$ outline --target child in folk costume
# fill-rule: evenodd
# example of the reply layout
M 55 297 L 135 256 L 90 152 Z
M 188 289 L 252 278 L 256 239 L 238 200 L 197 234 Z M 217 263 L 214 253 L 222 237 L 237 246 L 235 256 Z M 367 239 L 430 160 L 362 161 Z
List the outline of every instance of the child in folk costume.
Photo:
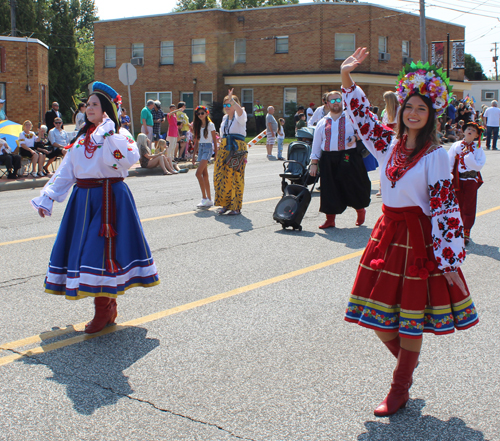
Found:
M 41 195 L 30 202 L 43 218 L 52 214 L 53 201 L 62 202 L 74 184 L 53 248 L 45 281 L 45 292 L 62 295 L 71 300 L 94 296 L 95 316 L 86 326 L 85 333 L 94 333 L 113 323 L 117 314 L 116 298 L 130 288 L 136 286 L 149 287 L 159 284 L 157 270 L 147 243 L 130 189 L 123 181 L 128 174 L 128 169 L 140 159 L 137 145 L 127 130 L 120 127 L 118 120 L 118 108 L 121 98 L 112 88 L 103 83 L 95 82 L 88 100 L 84 125 L 78 133 L 74 144 L 67 147 L 68 151 L 56 173 L 42 190 Z
M 468 328 L 478 323 L 477 313 L 459 267 L 465 258 L 463 228 L 457 199 L 453 190 L 448 155 L 444 148 L 436 144 L 435 135 L 436 117 L 444 113 L 450 97 L 449 82 L 442 72 L 427 63 L 408 66 L 400 74 L 397 92 L 401 107 L 396 133 L 379 123 L 369 109 L 370 103 L 361 89 L 353 83 L 350 74 L 367 56 L 366 48 L 358 48 L 355 53 L 344 61 L 341 67 L 343 94 L 348 113 L 365 145 L 375 156 L 380 164 L 383 206 L 383 214 L 376 223 L 360 263 L 346 312 L 346 320 L 374 330 L 380 339 L 397 359 L 389 394 L 374 411 L 376 416 L 387 416 L 393 414 L 406 405 L 422 345 L 423 331 L 441 335 Z
M 480 172 L 485 163 L 486 157 L 483 149 L 480 144 L 480 138 L 485 128 L 474 122 L 467 122 L 464 127 L 464 139 L 453 144 L 449 150 L 448 154 L 453 175 L 453 183 L 460 208 L 464 229 L 465 244 L 468 245 L 470 238 L 470 231 L 475 222 L 477 199 L 477 191 L 483 182 Z

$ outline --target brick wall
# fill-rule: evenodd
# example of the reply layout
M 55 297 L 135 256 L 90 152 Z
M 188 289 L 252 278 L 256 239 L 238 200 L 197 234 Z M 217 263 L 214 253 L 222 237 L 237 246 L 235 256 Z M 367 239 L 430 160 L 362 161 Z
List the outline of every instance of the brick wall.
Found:
M 243 75 L 294 74 L 339 73 L 342 60 L 335 59 L 335 33 L 356 34 L 356 46 L 367 46 L 371 53 L 360 71 L 371 74 L 394 75 L 394 81 L 402 65 L 402 40 L 410 40 L 410 57 L 417 61 L 420 57 L 419 17 L 394 10 L 367 4 L 348 4 L 318 3 L 299 5 L 227 11 L 221 10 L 196 11 L 138 18 L 97 22 L 95 26 L 95 78 L 114 86 L 124 97 L 124 105 L 129 107 L 126 87 L 119 82 L 117 71 L 121 64 L 130 62 L 132 43 L 145 43 L 144 66 L 137 67 L 138 79 L 132 87 L 132 93 L 135 129 L 139 129 L 139 114 L 144 104 L 146 91 L 171 91 L 173 102 L 178 102 L 181 92 L 194 92 L 194 106 L 198 105 L 198 91 L 213 91 L 213 99 L 220 102 L 227 93 L 228 86 L 224 84 L 224 76 Z M 311 101 L 320 106 L 322 92 L 340 88 L 339 84 L 295 85 L 292 79 L 289 84 L 259 86 L 250 82 L 245 86 L 235 88 L 235 93 L 241 97 L 241 88 L 251 88 L 264 106 L 274 105 L 277 117 L 283 114 L 283 87 L 297 87 L 298 103 L 307 106 Z M 451 39 L 464 39 L 464 27 L 427 19 L 427 42 L 445 40 L 448 32 Z M 206 63 L 194 65 L 191 60 L 191 38 L 206 38 Z M 174 40 L 174 65 L 160 65 L 160 41 Z M 234 41 L 238 38 L 246 38 L 246 62 L 234 64 Z M 366 89 L 375 105 L 383 108 L 382 93 L 391 88 L 366 84 Z M 116 68 L 104 68 L 104 45 L 115 45 L 117 49 Z M 390 61 L 378 61 L 378 36 L 388 36 L 388 51 L 391 55 Z M 289 36 L 289 53 L 275 54 L 276 36 Z M 451 79 L 463 81 L 463 69 L 451 73 Z M 192 85 L 195 77 L 198 84 Z
M 21 124 L 26 120 L 31 120 L 35 127 L 43 119 L 43 115 L 48 106 L 48 49 L 37 41 L 30 39 L 27 44 L 26 39 L 19 38 L 15 39 L 10 37 L 5 39 L 0 39 L 0 46 L 5 48 L 6 70 L 0 73 L 0 82 L 6 83 L 6 99 L 5 110 L 9 119 Z M 42 86 L 46 89 L 45 102 L 42 102 Z

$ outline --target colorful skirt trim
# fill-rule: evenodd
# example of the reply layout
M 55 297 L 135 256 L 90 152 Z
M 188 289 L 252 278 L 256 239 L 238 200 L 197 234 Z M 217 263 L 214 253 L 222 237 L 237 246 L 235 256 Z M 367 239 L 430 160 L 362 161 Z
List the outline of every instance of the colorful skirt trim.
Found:
M 65 295 L 67 299 L 75 300 L 87 297 L 116 297 L 135 286 L 150 287 L 160 283 L 156 267 L 146 240 L 132 194 L 125 182 L 116 182 L 112 186 L 116 208 L 115 235 L 116 258 L 120 268 L 115 272 L 108 272 L 106 264 L 106 238 L 99 235 L 102 225 L 102 203 L 103 193 L 102 188 L 80 188 L 75 186 L 67 205 L 52 252 L 45 281 L 45 292 L 60 295 Z
M 432 246 L 431 221 L 424 215 L 418 217 L 418 227 L 423 235 L 428 262 L 433 262 L 435 267 L 426 279 L 414 275 L 410 268 L 420 256 L 420 252 L 415 252 L 411 242 L 407 222 L 399 221 L 390 228 L 395 228 L 395 233 L 385 251 L 383 259 L 385 263 L 383 269 L 374 269 L 370 262 L 380 257 L 377 247 L 381 242 L 383 234 L 391 221 L 386 215 L 382 215 L 376 224 L 360 262 L 356 278 L 346 311 L 345 320 L 377 331 L 396 332 L 407 338 L 421 338 L 423 332 L 430 332 L 439 335 L 453 333 L 455 329 L 462 330 L 472 327 L 479 321 L 476 309 L 470 295 L 465 296 L 456 285 L 452 286 L 448 285 L 443 272 L 437 268 Z M 459 268 L 458 273 L 469 293 L 463 274 Z

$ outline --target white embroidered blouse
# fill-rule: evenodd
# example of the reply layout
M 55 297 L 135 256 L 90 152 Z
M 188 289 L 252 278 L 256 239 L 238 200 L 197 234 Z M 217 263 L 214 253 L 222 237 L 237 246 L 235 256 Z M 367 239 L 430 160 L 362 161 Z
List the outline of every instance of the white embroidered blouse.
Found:
M 85 135 L 81 135 L 68 150 L 59 168 L 42 190 L 40 196 L 33 199 L 31 203 L 35 209 L 42 208 L 50 216 L 52 212 L 53 201 L 61 202 L 65 200 L 69 191 L 77 179 L 98 179 L 124 177 L 128 176 L 128 169 L 139 160 L 139 154 L 137 146 L 129 131 L 121 127 L 119 134 L 115 132 L 115 126 L 112 120 L 108 118 L 99 125 L 90 137 L 91 142 L 97 147 L 93 155 L 86 154 L 84 143 Z
M 451 147 L 448 152 L 450 167 L 451 171 L 453 172 L 456 156 L 459 155 L 458 172 L 463 173 L 470 171 L 480 171 L 483 167 L 486 160 L 486 156 L 483 149 L 477 146 L 476 142 L 473 143 L 475 151 L 471 152 L 463 148 L 468 146 L 463 140 L 454 143 Z M 471 179 L 475 180 L 476 178 L 472 177 L 466 179 Z
M 319 122 L 315 128 L 311 154 L 310 158 L 316 160 L 320 159 L 321 152 L 325 150 L 325 146 L 327 138 L 325 129 L 327 121 L 331 121 L 330 151 L 338 151 L 339 124 L 343 115 L 345 115 L 344 142 L 344 150 L 356 147 L 355 142 L 351 138 L 355 133 L 355 128 L 345 113 L 344 111 L 341 116 L 335 120 L 328 114 L 323 118 Z M 353 141 L 349 147 L 349 141 Z
M 419 206 L 426 215 L 430 217 L 432 225 L 432 233 L 434 253 L 439 268 L 444 272 L 455 271 L 462 263 L 465 258 L 465 252 L 463 234 L 463 225 L 457 200 L 452 185 L 452 175 L 450 169 L 448 155 L 445 149 L 440 146 L 427 153 L 392 187 L 392 182 L 386 177 L 385 170 L 393 149 L 397 142 L 395 133 L 382 125 L 373 113 L 369 111 L 370 103 L 361 88 L 353 84 L 348 90 L 342 89 L 344 101 L 347 107 L 346 112 L 357 128 L 357 132 L 366 147 L 376 158 L 379 164 L 382 197 L 384 205 L 395 208 Z

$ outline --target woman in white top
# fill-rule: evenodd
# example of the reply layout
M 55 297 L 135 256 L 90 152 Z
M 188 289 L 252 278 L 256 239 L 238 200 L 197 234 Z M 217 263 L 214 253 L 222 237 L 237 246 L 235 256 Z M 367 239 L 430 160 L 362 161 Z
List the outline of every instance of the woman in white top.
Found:
M 96 81 L 92 86 L 92 93 L 88 99 L 85 124 L 79 132 L 73 145 L 69 146 L 61 165 L 41 192 L 41 196 L 32 200 L 32 205 L 42 217 L 52 214 L 53 201 L 63 202 L 72 189 L 51 255 L 45 282 L 45 292 L 64 296 L 71 301 L 93 296 L 95 307 L 95 317 L 86 326 L 85 333 L 99 332 L 108 324 L 113 323 L 117 315 L 116 298 L 130 288 L 138 286 L 149 287 L 159 284 L 158 274 L 139 217 L 131 191 L 123 181 L 128 174 L 128 169 L 138 161 L 139 155 L 136 143 L 127 130 L 119 127 L 118 118 L 119 96 L 110 86 Z
M 405 406 L 409 396 L 413 372 L 418 362 L 424 332 L 443 335 L 466 329 L 478 323 L 478 317 L 460 268 L 465 258 L 464 231 L 457 199 L 453 189 L 448 155 L 445 149 L 436 143 L 435 132 L 436 118 L 445 112 L 451 91 L 444 75 L 433 66 L 413 63 L 401 73 L 397 91 L 401 107 L 397 134 L 380 123 L 369 109 L 370 103 L 362 90 L 353 83 L 350 73 L 368 56 L 366 48 L 359 48 L 341 64 L 343 96 L 347 112 L 364 144 L 377 159 L 381 169 L 380 177 L 382 186 L 383 214 L 375 225 L 360 263 L 345 315 L 346 320 L 374 330 L 378 337 L 398 360 L 389 394 L 375 410 L 375 416 L 389 416 Z
M 386 106 L 384 110 L 382 119 L 382 123 L 386 125 L 392 129 L 395 129 L 397 125 L 397 120 L 399 113 L 399 107 L 397 95 L 392 91 L 388 91 L 384 93 L 383 97 Z
M 28 120 L 23 123 L 23 130 L 20 134 L 18 139 L 20 148 L 20 156 L 31 159 L 32 169 L 30 175 L 36 178 L 37 174 L 35 172 L 35 165 L 38 164 L 38 176 L 41 177 L 45 176 L 43 169 L 45 161 L 45 154 L 41 152 L 37 152 L 34 146 L 35 146 L 36 134 L 30 130 L 33 128 L 32 122 Z
M 218 214 L 239 215 L 241 212 L 244 188 L 244 175 L 247 159 L 248 149 L 245 141 L 247 116 L 245 110 L 240 105 L 237 96 L 232 94 L 234 89 L 230 89 L 228 94 L 224 99 L 223 103 L 225 115 L 221 123 L 220 132 L 222 138 L 216 159 L 214 174 L 215 205 L 222 207 L 217 210 Z
M 85 116 L 86 104 L 84 103 L 79 103 L 78 107 L 78 111 L 75 116 L 75 131 L 77 132 L 84 126 L 85 122 Z
M 204 106 L 198 106 L 195 110 L 195 116 L 193 124 L 194 138 L 194 149 L 192 161 L 194 165 L 196 156 L 199 163 L 196 174 L 202 194 L 202 199 L 196 208 L 208 208 L 214 205 L 211 199 L 210 184 L 208 170 L 208 162 L 212 156 L 213 150 L 217 156 L 217 141 L 215 127 L 209 116 L 209 110 Z

